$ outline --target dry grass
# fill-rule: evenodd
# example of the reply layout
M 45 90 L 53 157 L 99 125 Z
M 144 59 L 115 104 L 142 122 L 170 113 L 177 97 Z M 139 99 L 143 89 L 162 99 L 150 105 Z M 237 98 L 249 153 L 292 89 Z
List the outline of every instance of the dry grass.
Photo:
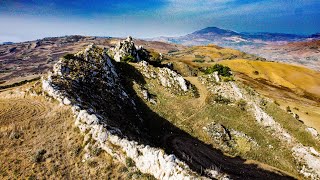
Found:
M 196 46 L 188 48 L 187 49 L 172 53 L 168 55 L 168 57 L 169 61 L 174 62 L 183 62 L 188 65 L 195 67 L 206 66 L 218 61 L 228 59 L 228 60 L 238 58 L 246 58 L 251 59 L 254 57 L 252 56 L 236 50 L 226 48 L 222 48 L 214 45 L 210 45 L 208 46 Z
M 61 106 L 56 102 L 51 102 L 47 100 L 42 96 L 32 96 L 20 94 L 18 89 L 14 89 L 0 93 L 0 179 L 83 179 L 94 179 L 98 178 L 107 179 L 146 179 L 151 178 L 124 166 L 115 160 L 105 152 L 95 154 L 97 155 L 83 164 L 82 160 L 84 152 L 83 145 L 83 139 L 78 130 L 73 124 L 74 118 L 69 108 Z
M 218 63 L 228 66 L 234 71 L 246 74 L 248 76 L 255 79 L 264 79 L 273 83 L 277 85 L 289 88 L 296 91 L 297 93 L 301 93 L 301 91 L 305 91 L 320 97 L 320 72 L 305 68 L 301 66 L 297 66 L 288 64 L 272 62 L 253 61 L 245 60 L 234 60 L 230 61 L 222 61 Z M 253 73 L 254 71 L 258 71 L 258 74 Z
M 294 113 L 298 114 L 300 118 L 307 126 L 315 128 L 319 133 L 320 131 L 320 107 L 312 105 L 307 103 L 303 103 L 303 101 L 294 101 L 291 99 L 286 99 L 278 99 L 277 101 L 280 105 L 280 107 L 284 110 L 289 106 Z

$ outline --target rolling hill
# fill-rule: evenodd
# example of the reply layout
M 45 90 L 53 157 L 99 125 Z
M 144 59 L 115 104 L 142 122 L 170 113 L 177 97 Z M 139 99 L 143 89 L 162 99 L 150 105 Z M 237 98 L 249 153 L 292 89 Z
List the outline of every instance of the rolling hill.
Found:
M 1 167 L 0 176 L 5 179 L 20 178 L 45 178 L 58 177 L 65 178 L 83 176 L 89 178 L 97 178 L 106 177 L 132 179 L 187 179 L 315 179 L 320 177 L 319 136 L 317 132 L 319 120 L 319 73 L 303 67 L 288 64 L 264 61 L 265 59 L 236 50 L 213 45 L 188 47 L 165 43 L 138 40 L 137 44 L 145 46 L 140 48 L 130 39 L 79 37 L 81 40 L 70 42 L 61 47 L 60 55 L 51 64 L 40 70 L 32 63 L 45 64 L 46 59 L 36 59 L 43 56 L 51 56 L 51 51 L 59 52 L 59 44 L 69 38 L 64 37 L 54 39 L 39 41 L 42 48 L 25 48 L 25 43 L 1 46 L 4 52 L 2 60 L 6 66 L 19 67 L 9 69 L 1 75 L 8 85 L 13 81 L 6 73 L 18 74 L 22 80 L 34 72 L 39 72 L 43 75 L 41 79 L 20 82 L 9 86 L 1 85 L 0 100 L 1 140 L 0 149 L 3 155 L 0 162 L 9 166 Z M 25 53 L 38 56 L 24 61 L 15 58 Z M 220 68 L 210 71 L 218 63 Z M 23 67 L 30 69 L 25 74 Z M 5 58 L 10 56 L 10 62 Z
M 257 32 L 257 33 L 238 32 L 214 27 L 208 27 L 183 36 L 177 37 L 167 37 L 155 38 L 152 40 L 157 40 L 165 42 L 175 43 L 189 46 L 215 44 L 222 47 L 237 49 L 244 52 L 262 57 L 271 60 L 288 63 L 303 65 L 316 70 L 320 70 L 319 61 L 319 44 L 315 42 L 319 41 L 319 37 L 317 34 L 309 35 L 300 35 L 280 33 Z

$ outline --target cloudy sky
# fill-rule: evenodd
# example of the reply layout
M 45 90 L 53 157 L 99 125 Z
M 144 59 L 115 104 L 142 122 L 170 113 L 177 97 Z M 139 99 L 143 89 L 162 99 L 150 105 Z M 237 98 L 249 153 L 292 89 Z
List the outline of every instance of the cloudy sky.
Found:
M 123 37 L 129 35 L 142 38 L 161 36 L 175 36 L 182 35 L 210 26 L 215 26 L 241 32 L 278 32 L 302 34 L 309 34 L 320 32 L 320 0 L 147 0 L 143 1 L 131 0 L 30 0 L 0 0 L 0 42 L 7 41 L 21 41 L 32 40 L 44 37 L 78 34 L 82 35 L 109 36 Z

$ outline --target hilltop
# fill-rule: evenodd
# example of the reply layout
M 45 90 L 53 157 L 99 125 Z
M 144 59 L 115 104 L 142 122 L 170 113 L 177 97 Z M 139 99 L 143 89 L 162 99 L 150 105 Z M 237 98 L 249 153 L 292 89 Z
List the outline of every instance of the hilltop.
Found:
M 1 132 L 1 151 L 4 155 L 0 162 L 16 162 L 14 166 L 2 168 L 0 176 L 7 178 L 32 177 L 36 178 L 69 177 L 78 177 L 77 172 L 85 172 L 84 176 L 88 178 L 108 177 L 134 179 L 181 179 L 186 178 L 199 179 L 315 179 L 320 177 L 319 135 L 313 124 L 317 119 L 319 91 L 318 73 L 312 70 L 287 64 L 267 62 L 263 58 L 216 45 L 187 47 L 158 42 L 134 41 L 130 38 L 125 39 L 103 38 L 98 41 L 82 36 L 84 40 L 64 47 L 58 59 L 53 62 L 49 71 L 43 70 L 41 79 L 1 88 L 1 101 L 0 117 L 3 128 Z M 308 111 L 307 117 L 315 117 L 315 121 L 304 118 L 305 109 L 294 109 L 298 107 L 290 105 L 290 111 L 280 99 L 293 101 L 300 106 L 309 105 L 314 111 Z M 56 122 L 57 128 L 48 136 L 41 135 L 44 129 L 50 129 L 51 122 Z M 20 156 L 9 155 L 12 149 L 24 148 L 24 151 L 14 152 Z M 62 145 L 57 150 L 48 142 L 58 142 Z M 4 48 L 9 55 L 11 46 Z M 25 168 L 32 165 L 36 171 Z M 25 61 L 25 66 L 34 61 Z M 61 42 L 61 38 L 57 38 L 54 42 Z M 21 72 L 14 69 L 9 73 Z M 45 142 L 38 145 L 33 142 Z M 43 59 L 38 62 L 43 63 Z

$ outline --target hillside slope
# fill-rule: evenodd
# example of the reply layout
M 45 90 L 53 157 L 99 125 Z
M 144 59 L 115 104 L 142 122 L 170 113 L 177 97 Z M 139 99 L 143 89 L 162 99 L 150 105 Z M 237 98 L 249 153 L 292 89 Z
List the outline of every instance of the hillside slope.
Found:
M 0 179 L 61 179 L 80 178 L 95 179 L 99 178 L 122 179 L 152 179 L 152 176 L 145 175 L 135 169 L 122 164 L 95 146 L 93 141 L 89 139 L 85 140 L 75 127 L 71 109 L 68 107 L 63 107 L 57 102 L 43 95 L 37 95 L 41 89 L 39 81 L 33 83 L 14 88 L 3 90 L 0 94 L 0 173 Z M 89 160 L 87 156 L 91 157 Z
M 233 71 L 240 73 L 238 75 L 239 79 L 243 81 L 248 85 L 253 87 L 263 94 L 279 102 L 283 109 L 285 109 L 289 106 L 294 113 L 299 115 L 301 120 L 305 122 L 308 125 L 315 128 L 320 132 L 320 106 L 319 102 L 320 94 L 320 73 L 316 71 L 308 69 L 304 67 L 287 64 L 271 62 L 252 61 L 242 60 L 236 60 L 232 61 L 222 61 L 218 63 L 230 66 Z
M 77 53 L 64 56 L 53 66 L 53 71 L 44 76 L 34 87 L 27 91 L 32 94 L 37 93 L 36 99 L 30 100 L 29 96 L 25 96 L 31 103 L 30 110 L 21 112 L 28 117 L 30 111 L 36 124 L 42 121 L 42 114 L 37 115 L 38 109 L 46 111 L 47 117 L 62 122 L 70 117 L 78 131 L 69 132 L 70 128 L 58 130 L 76 137 L 81 133 L 85 138 L 75 138 L 74 145 L 85 144 L 80 149 L 80 157 L 67 156 L 66 160 L 74 162 L 89 171 L 88 177 L 98 177 L 90 172 L 99 173 L 99 167 L 110 162 L 108 157 L 112 157 L 119 168 L 110 169 L 105 173 L 115 178 L 137 178 L 178 179 L 186 178 L 207 179 L 315 179 L 320 177 L 319 134 L 307 124 L 301 123 L 295 115 L 282 109 L 269 97 L 267 88 L 274 88 L 275 94 L 281 94 L 291 100 L 299 99 L 298 103 L 309 103 L 313 108 L 317 105 L 315 92 L 310 86 L 318 84 L 316 72 L 306 69 L 302 70 L 298 67 L 282 66 L 278 63 L 256 61 L 257 57 L 234 50 L 211 45 L 186 48 L 165 53 L 158 61 L 142 47 L 136 47 L 131 37 L 115 46 L 107 49 L 92 44 Z M 10 88 L 2 90 L 3 99 L 8 97 L 12 105 L 0 107 L 2 122 L 10 121 L 11 113 L 20 113 L 7 110 L 19 106 L 11 96 Z M 219 74 L 219 70 L 211 72 L 206 70 L 218 62 L 232 67 L 233 73 Z M 28 170 L 20 174 L 12 175 L 16 172 L 10 168 L 5 170 L 4 177 L 14 177 L 37 176 L 37 172 L 32 173 Z M 292 72 L 305 79 L 309 86 L 301 86 L 302 80 L 293 76 L 284 81 L 285 75 Z M 37 159 L 48 158 L 45 151 L 36 151 Z M 2 141 L 1 146 L 5 152 L 10 152 L 13 146 L 3 146 L 8 142 Z M 97 149 L 107 153 L 98 157 L 94 155 Z M 41 177 L 51 177 L 45 171 L 39 171 Z M 51 152 L 55 149 L 48 143 L 45 149 Z M 32 132 L 24 131 L 26 137 L 33 137 Z M 39 100 L 43 106 L 33 108 L 32 103 L 39 104 Z M 81 161 L 87 162 L 89 166 L 82 166 Z M 63 110 L 67 111 L 59 116 L 55 115 Z M 37 165 L 41 166 L 48 163 L 41 161 Z M 237 58 L 247 58 L 252 60 L 237 60 Z M 23 107 L 25 102 L 17 98 Z M 26 167 L 21 165 L 14 165 L 15 168 Z M 193 61 L 195 57 L 202 61 Z M 25 161 L 26 165 L 30 165 L 30 161 Z M 4 99 L 4 104 L 11 104 Z M 70 173 L 73 178 L 78 175 Z M 51 175 L 62 172 L 59 170 Z M 3 138 L 9 132 L 5 131 Z M 41 140 L 30 138 L 37 142 Z M 70 150 L 65 149 L 62 154 Z M 75 167 L 69 164 L 70 169 Z M 43 126 L 31 126 L 38 128 Z

